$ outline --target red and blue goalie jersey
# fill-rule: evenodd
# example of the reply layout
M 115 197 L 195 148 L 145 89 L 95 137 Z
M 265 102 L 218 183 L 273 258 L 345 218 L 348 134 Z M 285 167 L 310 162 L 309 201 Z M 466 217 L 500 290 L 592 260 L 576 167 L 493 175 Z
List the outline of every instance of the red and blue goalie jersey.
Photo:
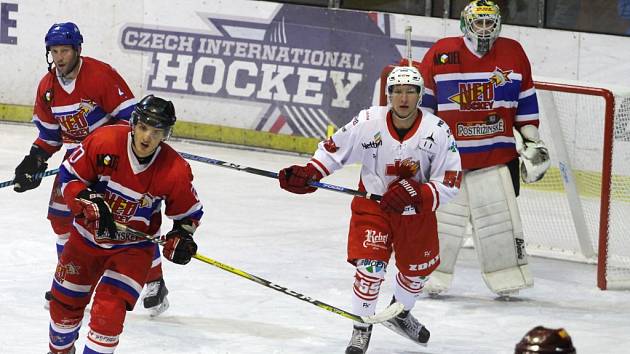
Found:
M 197 225 L 203 214 L 203 207 L 192 184 L 193 176 L 189 165 L 175 150 L 165 143 L 159 145 L 150 162 L 145 165 L 140 164 L 131 149 L 132 139 L 130 126 L 113 125 L 97 130 L 81 143 L 62 165 L 60 169 L 63 196 L 69 206 L 79 192 L 89 186 L 93 190 L 101 194 L 110 207 L 115 221 L 150 235 L 160 234 L 161 218 L 161 205 L 165 204 L 165 215 L 174 220 L 190 219 Z M 90 232 L 91 228 L 86 225 L 83 218 L 77 217 L 73 223 L 76 229 L 86 241 L 104 248 L 113 248 L 148 242 L 144 240 L 124 239 L 113 241 L 96 239 L 94 234 Z
M 448 123 L 454 133 L 461 156 L 462 168 L 466 170 L 477 169 L 506 163 L 517 157 L 512 128 L 530 124 L 538 126 L 538 106 L 536 93 L 531 75 L 530 63 L 524 51 L 518 42 L 503 37 L 498 38 L 488 53 L 480 59 L 462 37 L 449 37 L 437 41 L 424 56 L 421 68 L 426 87 L 421 106 L 428 108 Z
M 105 63 L 89 57 L 81 57 L 79 73 L 75 79 L 67 83 L 63 83 L 62 79 L 49 72 L 40 80 L 34 107 L 33 120 L 39 131 L 38 138 L 33 142 L 51 155 L 60 149 L 64 145 L 68 151 L 73 149 L 91 132 L 101 126 L 115 123 L 120 120 L 128 121 L 136 101 L 130 89 L 123 79 L 112 67 Z

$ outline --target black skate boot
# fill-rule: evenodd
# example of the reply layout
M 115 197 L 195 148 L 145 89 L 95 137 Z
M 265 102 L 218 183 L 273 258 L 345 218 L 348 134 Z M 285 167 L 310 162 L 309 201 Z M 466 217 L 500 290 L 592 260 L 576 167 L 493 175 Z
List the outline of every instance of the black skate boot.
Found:
M 373 326 L 371 324 L 367 327 L 361 327 L 354 325 L 353 331 L 351 339 L 345 352 L 347 354 L 366 354 L 367 350 L 370 340 Z
M 430 336 L 430 332 L 408 311 L 404 311 L 397 316 L 387 321 L 382 323 L 386 327 L 402 336 L 407 338 L 420 345 L 426 346 Z
M 146 291 L 143 300 L 143 304 L 145 308 L 149 310 L 151 317 L 155 317 L 166 311 L 169 307 L 169 303 L 167 298 L 168 290 L 162 277 L 156 280 L 146 284 Z

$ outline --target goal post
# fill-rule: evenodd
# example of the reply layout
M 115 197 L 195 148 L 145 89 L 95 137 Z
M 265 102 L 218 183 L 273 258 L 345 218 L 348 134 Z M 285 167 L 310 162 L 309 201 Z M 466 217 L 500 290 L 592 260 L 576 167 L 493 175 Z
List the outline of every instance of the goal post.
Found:
M 518 199 L 528 254 L 587 263 L 597 264 L 597 286 L 601 289 L 630 289 L 630 92 L 612 88 L 591 87 L 585 83 L 572 84 L 536 81 L 540 118 L 540 135 L 549 148 L 552 166 L 543 179 L 533 184 L 521 184 L 521 194 Z M 381 75 L 380 105 L 386 105 L 385 84 L 387 76 L 394 66 L 390 65 L 384 69 Z

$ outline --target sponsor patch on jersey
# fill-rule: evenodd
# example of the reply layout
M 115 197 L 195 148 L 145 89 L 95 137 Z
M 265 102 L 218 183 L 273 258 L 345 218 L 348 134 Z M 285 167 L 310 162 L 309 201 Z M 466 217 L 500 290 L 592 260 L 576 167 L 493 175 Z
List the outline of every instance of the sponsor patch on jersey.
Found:
M 438 254 L 427 262 L 426 262 L 419 264 L 410 264 L 409 266 L 409 270 L 412 271 L 418 271 L 425 270 L 437 264 L 440 258 Z
M 336 145 L 332 138 L 333 137 L 329 137 L 324 143 L 323 145 L 326 151 L 330 153 L 334 153 L 338 151 L 339 148 Z
M 111 168 L 112 170 L 116 170 L 118 165 L 119 160 L 119 156 L 118 155 L 106 154 L 97 154 L 97 167 Z
M 374 135 L 374 140 L 370 141 L 366 143 L 362 143 L 362 147 L 367 150 L 368 149 L 376 149 L 383 144 L 380 132 L 379 132 Z
M 48 103 L 52 102 L 53 96 L 53 92 L 52 88 L 47 90 L 46 90 L 43 96 L 43 98 L 44 102 Z
M 494 114 L 487 117 L 486 121 L 462 122 L 457 122 L 457 137 L 482 137 L 493 136 L 499 134 L 503 134 L 505 131 L 505 125 L 504 120 L 497 115 Z
M 434 64 L 438 65 L 453 64 L 460 64 L 460 59 L 459 52 L 455 51 L 457 52 L 449 52 L 437 53 L 434 57 Z
M 365 230 L 365 239 L 363 243 L 363 247 L 366 248 L 387 249 L 388 234 L 383 234 L 374 230 L 367 229 L 369 230 Z

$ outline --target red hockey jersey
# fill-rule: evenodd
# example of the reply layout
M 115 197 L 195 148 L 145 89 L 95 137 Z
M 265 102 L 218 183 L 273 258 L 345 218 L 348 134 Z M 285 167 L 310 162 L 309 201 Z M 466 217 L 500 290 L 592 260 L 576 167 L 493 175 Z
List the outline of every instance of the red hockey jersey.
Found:
M 426 86 L 421 105 L 429 109 L 446 121 L 453 131 L 460 152 L 463 169 L 478 169 L 508 162 L 518 156 L 512 130 L 513 126 L 519 127 L 528 124 L 538 126 L 538 106 L 536 93 L 531 75 L 530 63 L 520 44 L 512 39 L 498 38 L 488 53 L 480 58 L 468 45 L 464 37 L 449 37 L 437 41 L 429 50 L 423 58 L 421 70 Z
M 51 155 L 65 145 L 66 149 L 70 150 L 76 147 L 90 132 L 101 126 L 114 123 L 119 120 L 128 120 L 135 105 L 136 101 L 130 89 L 123 79 L 112 67 L 105 63 L 89 57 L 81 57 L 79 73 L 75 79 L 66 83 L 49 71 L 40 81 L 34 107 L 33 120 L 39 131 L 38 138 L 33 142 Z
M 155 235 L 160 232 L 162 202 L 165 203 L 165 215 L 172 219 L 177 220 L 189 218 L 198 223 L 203 213 L 202 205 L 192 184 L 193 176 L 189 165 L 175 150 L 165 143 L 161 143 L 150 162 L 144 166 L 139 163 L 132 150 L 131 128 L 129 126 L 113 125 L 98 130 L 85 139 L 61 166 L 60 173 L 64 198 L 67 204 L 72 207 L 77 194 L 88 186 L 93 190 L 102 194 L 110 207 L 115 221 L 151 235 Z M 117 241 L 100 240 L 92 233 L 83 218 L 75 218 L 74 225 L 85 240 L 104 249 L 146 242 L 119 233 Z

